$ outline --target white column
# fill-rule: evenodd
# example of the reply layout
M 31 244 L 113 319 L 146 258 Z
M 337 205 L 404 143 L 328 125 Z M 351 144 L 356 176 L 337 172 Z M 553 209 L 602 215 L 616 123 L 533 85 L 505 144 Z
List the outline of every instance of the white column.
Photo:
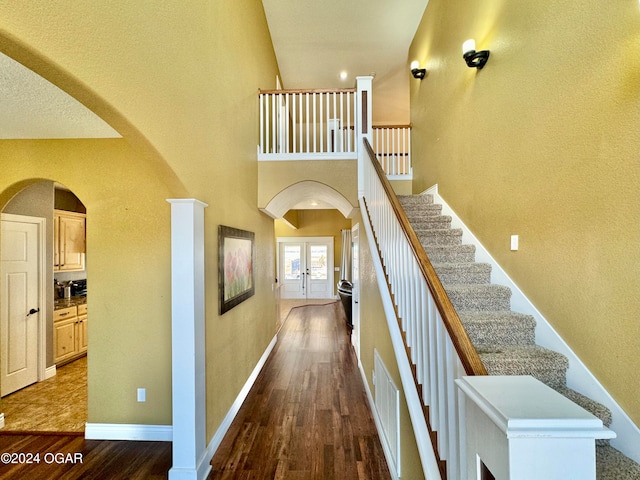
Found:
M 602 421 L 546 385 L 530 376 L 477 376 L 465 377 L 455 381 L 465 397 L 466 439 L 466 478 L 472 479 L 481 478 L 480 469 L 483 463 L 497 480 L 564 480 L 568 478 L 578 478 L 584 480 L 596 480 L 595 439 L 614 438 L 616 434 L 604 427 Z
M 364 196 L 364 172 L 363 168 L 366 155 L 363 145 L 363 139 L 367 138 L 370 143 L 372 143 L 372 86 L 373 76 L 358 76 L 356 79 L 356 86 L 357 94 L 356 103 L 357 107 L 356 130 L 356 149 L 358 161 L 358 198 Z
M 171 206 L 172 294 L 172 366 L 173 464 L 169 474 L 169 480 L 191 480 L 204 479 L 211 468 L 205 458 L 206 445 L 205 370 L 204 279 L 204 209 L 207 205 L 195 199 L 168 199 Z

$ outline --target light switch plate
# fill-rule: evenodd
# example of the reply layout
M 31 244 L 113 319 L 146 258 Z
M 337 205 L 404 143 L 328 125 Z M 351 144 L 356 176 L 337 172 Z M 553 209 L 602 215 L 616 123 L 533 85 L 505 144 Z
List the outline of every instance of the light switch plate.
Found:
M 517 235 L 511 235 L 511 251 L 517 251 L 519 247 L 519 236 Z

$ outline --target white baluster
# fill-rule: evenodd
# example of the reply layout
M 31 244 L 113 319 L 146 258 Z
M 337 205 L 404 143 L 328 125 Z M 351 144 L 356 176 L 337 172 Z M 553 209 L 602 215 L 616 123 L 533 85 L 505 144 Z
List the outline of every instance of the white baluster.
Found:
M 259 130 L 260 134 L 259 147 L 259 153 L 264 153 L 264 122 L 264 94 L 259 94 Z
M 318 152 L 317 147 L 317 123 L 318 123 L 316 115 L 317 114 L 316 109 L 316 101 L 317 93 L 313 93 L 312 96 L 312 111 L 313 133 L 313 152 Z
M 319 119 L 320 127 L 319 138 L 319 142 L 320 146 L 319 151 L 322 152 L 329 151 L 324 149 L 324 134 L 323 136 L 324 125 L 327 123 L 324 115 L 323 106 L 324 93 L 320 91 L 319 96 Z

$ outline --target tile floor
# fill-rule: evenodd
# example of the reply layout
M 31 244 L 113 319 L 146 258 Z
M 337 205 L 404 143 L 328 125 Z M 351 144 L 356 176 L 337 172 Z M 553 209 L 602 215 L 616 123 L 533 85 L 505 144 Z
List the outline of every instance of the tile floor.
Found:
M 5 417 L 5 426 L 0 432 L 30 431 L 45 432 L 84 432 L 87 415 L 87 356 L 58 368 L 55 376 L 42 382 L 37 383 L 2 398 L 0 404 Z

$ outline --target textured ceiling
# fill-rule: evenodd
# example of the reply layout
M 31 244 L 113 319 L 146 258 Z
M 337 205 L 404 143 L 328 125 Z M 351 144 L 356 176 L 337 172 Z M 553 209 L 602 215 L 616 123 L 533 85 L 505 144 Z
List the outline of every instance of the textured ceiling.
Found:
M 354 87 L 356 76 L 374 74 L 374 124 L 408 123 L 408 88 L 407 51 L 429 0 L 263 0 L 266 15 L 283 82 L 285 88 L 331 88 Z M 0 53 L 0 139 L 77 138 L 108 138 L 121 137 L 116 131 L 77 101 L 49 82 L 10 58 Z M 340 72 L 346 72 L 347 79 L 340 79 Z M 268 89 L 276 84 L 261 86 Z
M 120 136 L 117 132 L 92 112 L 76 100 L 46 80 L 12 59 L 0 53 L 0 139 L 49 139 L 72 138 L 115 138 Z

